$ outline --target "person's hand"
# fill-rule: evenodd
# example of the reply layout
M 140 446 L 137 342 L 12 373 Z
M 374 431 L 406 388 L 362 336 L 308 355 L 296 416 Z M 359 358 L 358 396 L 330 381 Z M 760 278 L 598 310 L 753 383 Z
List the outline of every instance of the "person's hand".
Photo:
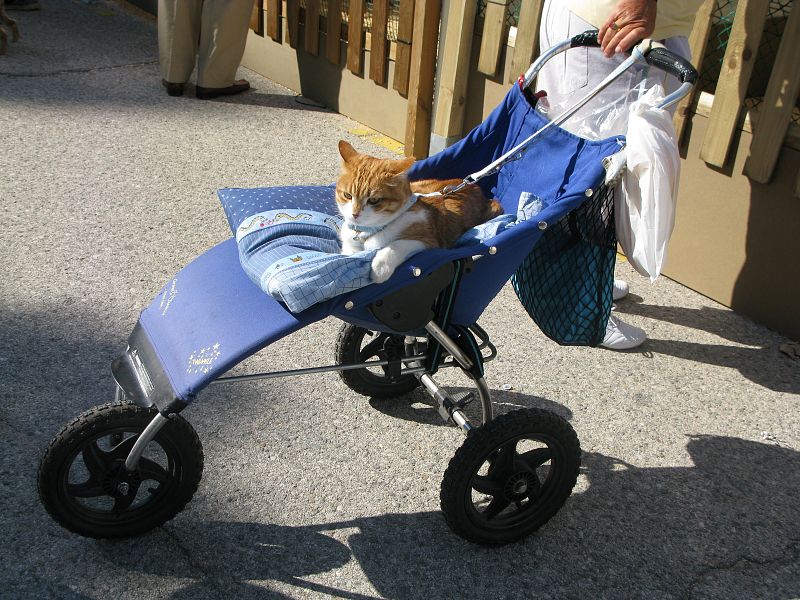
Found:
M 631 48 L 637 42 L 650 36 L 655 29 L 657 0 L 619 0 L 608 18 L 599 30 L 598 37 L 603 53 L 610 58 L 615 52 L 624 52 Z

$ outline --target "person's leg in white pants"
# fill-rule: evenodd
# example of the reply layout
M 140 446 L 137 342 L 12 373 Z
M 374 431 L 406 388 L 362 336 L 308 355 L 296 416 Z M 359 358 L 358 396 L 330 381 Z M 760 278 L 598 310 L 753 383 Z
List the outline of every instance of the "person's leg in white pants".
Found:
M 638 86 L 640 95 L 657 84 L 662 85 L 667 94 L 677 89 L 679 82 L 662 71 L 644 66 L 635 66 L 619 77 L 565 123 L 560 126 L 579 135 L 603 138 L 626 133 L 627 104 L 637 96 L 630 91 Z M 552 118 L 556 118 L 564 109 L 573 105 L 624 61 L 627 55 L 617 54 L 610 58 L 605 57 L 599 48 L 575 48 L 563 52 L 547 62 L 537 77 L 536 90 L 546 90 Z M 540 53 L 556 44 L 582 32 L 596 28 L 567 9 L 563 2 L 556 0 L 545 0 L 540 30 Z M 645 331 L 611 316 L 607 324 L 605 339 L 600 345 L 610 349 L 621 350 L 637 347 L 645 341 L 647 336 Z M 690 54 L 686 37 L 669 38 L 663 42 L 667 48 L 688 59 Z M 619 300 L 628 294 L 628 284 L 620 279 L 613 282 L 613 300 Z M 610 105 L 619 111 L 620 119 L 608 119 L 607 109 Z

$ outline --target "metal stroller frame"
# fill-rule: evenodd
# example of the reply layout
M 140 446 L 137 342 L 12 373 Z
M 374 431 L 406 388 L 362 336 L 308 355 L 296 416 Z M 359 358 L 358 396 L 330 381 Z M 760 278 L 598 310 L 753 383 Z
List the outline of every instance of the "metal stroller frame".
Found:
M 524 417 L 510 413 L 493 420 L 490 391 L 483 375 L 483 365 L 497 357 L 497 350 L 478 323 L 449 332 L 448 314 L 463 271 L 485 257 L 478 255 L 445 264 L 422 279 L 419 267 L 412 270 L 417 281 L 372 303 L 372 315 L 385 325 L 387 338 L 394 342 L 391 352 L 386 342 L 378 360 L 365 360 L 303 369 L 216 377 L 210 385 L 328 372 L 355 373 L 380 366 L 390 383 L 415 378 L 435 401 L 441 418 L 458 426 L 467 438 L 448 468 L 443 482 L 442 507 L 449 525 L 462 537 L 486 545 L 506 543 L 521 538 L 545 523 L 567 499 L 576 480 L 581 451 L 571 426 L 546 411 L 526 410 Z M 132 503 L 142 479 L 141 470 L 151 469 L 153 479 L 158 475 L 143 457 L 149 443 L 161 437 L 167 424 L 180 421 L 180 428 L 192 428 L 176 414 L 187 405 L 176 400 L 166 401 L 155 397 L 152 367 L 143 363 L 142 334 L 137 324 L 125 353 L 113 363 L 112 372 L 118 385 L 115 402 L 132 401 L 142 412 L 140 433 L 117 444 L 105 459 L 102 487 L 97 474 L 90 469 L 89 488 L 115 499 L 113 511 L 124 512 Z M 47 509 L 60 524 L 81 534 L 96 537 L 115 537 L 139 534 L 166 521 L 183 508 L 199 482 L 199 473 L 187 498 L 177 502 L 168 515 L 160 514 L 143 525 L 127 523 L 115 530 L 113 518 L 91 519 L 78 508 L 64 508 L 72 489 L 89 494 L 87 486 L 70 486 L 67 460 L 76 460 L 79 447 L 66 430 L 86 421 L 80 417 L 57 436 L 44 458 L 39 473 L 40 495 Z M 465 177 L 455 190 L 499 172 L 502 167 L 522 157 L 538 138 L 568 119 L 632 65 L 641 64 L 653 65 L 681 79 L 681 87 L 661 101 L 660 108 L 670 107 L 688 94 L 698 75 L 689 63 L 650 41 L 645 41 L 612 73 L 571 108 L 482 169 Z M 495 443 L 508 430 L 518 437 L 535 433 L 540 437 L 558 439 L 547 461 L 561 469 L 558 488 L 539 513 L 531 508 L 533 487 L 545 485 L 534 474 L 541 465 L 529 467 L 544 454 L 531 451 L 508 459 L 517 471 L 494 481 L 491 475 L 493 461 L 499 465 L 510 442 Z M 499 481 L 505 488 L 503 499 L 527 507 L 527 516 L 500 527 L 482 527 L 464 503 L 464 494 L 482 487 L 496 494 Z M 474 382 L 481 413 L 481 428 L 470 422 L 464 408 L 475 399 L 474 394 L 450 395 L 433 377 L 438 369 L 460 367 Z M 541 55 L 521 78 L 521 88 L 529 87 L 547 60 L 570 48 L 597 45 L 596 31 L 589 31 L 558 44 Z M 477 456 L 489 464 L 489 475 L 478 474 Z M 91 458 L 87 446 L 81 452 L 87 465 Z M 530 423 L 549 423 L 543 432 Z M 158 484 L 171 487 L 175 482 L 166 478 Z M 496 254 L 497 249 L 489 246 L 488 255 Z M 81 518 L 92 523 L 83 526 Z

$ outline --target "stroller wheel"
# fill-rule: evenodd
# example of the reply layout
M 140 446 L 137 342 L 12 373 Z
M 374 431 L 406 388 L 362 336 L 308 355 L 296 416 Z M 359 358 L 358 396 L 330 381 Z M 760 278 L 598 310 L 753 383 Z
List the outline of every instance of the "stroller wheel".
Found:
M 387 360 L 404 356 L 404 336 L 371 331 L 361 327 L 346 323 L 340 329 L 335 350 L 335 359 L 337 364 L 341 365 L 365 362 L 371 360 Z M 352 390 L 365 396 L 379 398 L 389 398 L 404 395 L 420 385 L 418 379 L 412 375 L 392 377 L 388 367 L 369 368 L 339 371 L 342 381 Z
M 455 533 L 469 541 L 487 545 L 500 545 L 519 540 L 542 526 L 559 510 L 571 493 L 576 481 L 580 465 L 580 448 L 578 439 L 570 424 L 554 413 L 537 409 L 525 409 L 504 414 L 474 431 L 454 455 L 444 475 L 441 488 L 441 507 L 448 524 Z
M 46 510 L 63 527 L 84 536 L 98 538 L 120 538 L 140 535 L 166 522 L 182 510 L 192 497 L 202 476 L 203 462 L 202 447 L 195 431 L 186 420 L 179 416 L 170 419 L 146 447 L 135 472 L 128 472 L 124 467 L 125 460 L 139 435 L 158 412 L 154 409 L 146 409 L 127 402 L 114 402 L 88 410 L 69 423 L 52 441 L 40 463 L 38 478 L 39 496 Z

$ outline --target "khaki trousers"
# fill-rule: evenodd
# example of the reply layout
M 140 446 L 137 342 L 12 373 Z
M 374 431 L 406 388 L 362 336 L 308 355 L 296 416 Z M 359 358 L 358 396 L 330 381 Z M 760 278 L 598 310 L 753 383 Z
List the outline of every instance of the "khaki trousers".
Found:
M 254 0 L 158 0 L 158 37 L 161 74 L 163 79 L 172 83 L 186 83 L 194 68 L 196 58 L 198 67 L 197 86 L 211 88 L 229 87 L 233 82 L 245 48 L 249 22 Z

